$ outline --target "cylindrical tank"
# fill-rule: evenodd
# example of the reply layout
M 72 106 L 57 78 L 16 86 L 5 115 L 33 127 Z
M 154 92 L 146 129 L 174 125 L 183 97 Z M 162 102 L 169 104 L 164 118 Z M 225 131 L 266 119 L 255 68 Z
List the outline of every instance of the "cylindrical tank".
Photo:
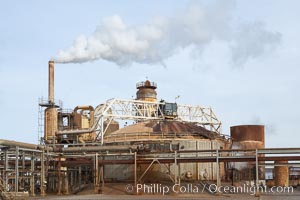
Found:
M 201 150 L 224 149 L 227 142 L 224 138 L 202 127 L 198 126 L 194 123 L 174 121 L 175 120 L 150 121 L 140 122 L 127 126 L 109 134 L 105 134 L 104 139 L 104 143 L 108 145 L 112 144 L 116 145 L 129 144 L 134 144 L 138 145 L 138 152 L 145 153 L 150 152 L 154 155 L 155 152 L 172 152 L 182 150 L 200 150 L 196 154 L 198 156 L 212 156 L 213 153 L 203 153 Z M 170 177 L 174 177 L 173 175 L 177 174 L 181 180 L 191 181 L 192 180 L 199 180 L 204 178 L 205 173 L 205 180 L 216 180 L 217 176 L 217 167 L 216 163 L 179 163 L 178 165 L 172 164 L 161 165 L 155 162 L 149 171 L 149 164 L 138 164 L 137 173 L 142 174 L 148 169 L 142 181 L 146 183 L 156 183 L 164 181 L 170 181 Z M 107 165 L 104 169 L 106 179 L 115 180 L 124 180 L 128 181 L 132 179 L 133 175 L 133 168 L 122 164 L 117 164 L 115 165 Z M 220 162 L 219 169 L 219 175 L 223 180 L 225 172 L 225 168 L 224 163 Z M 182 154 L 181 157 L 189 157 L 192 155 L 186 154 Z
M 156 90 L 157 86 L 157 84 L 148 80 L 144 81 L 146 82 L 141 82 L 137 83 L 136 87 L 138 90 L 136 94 L 136 98 L 137 100 L 146 101 L 156 102 L 157 100 L 157 94 L 155 90 Z
M 238 126 L 234 126 L 230 127 L 231 139 L 232 137 L 233 142 L 243 144 L 242 148 L 243 147 L 247 149 L 249 149 L 264 148 L 265 146 L 264 130 L 264 126 L 262 125 L 240 125 Z M 246 142 L 244 145 L 243 142 Z M 253 143 L 248 143 L 251 142 Z
M 58 114 L 56 108 L 49 108 L 45 109 L 45 122 L 44 139 L 49 143 L 53 143 L 55 139 L 56 133 L 58 129 L 58 124 L 57 120 L 58 118 Z
M 230 131 L 232 140 L 232 149 L 260 149 L 265 148 L 264 127 L 263 125 L 241 125 L 237 126 L 234 126 L 230 127 Z M 235 169 L 239 171 L 241 179 L 250 181 L 255 179 L 255 163 L 251 162 L 246 163 L 244 162 L 236 162 L 231 164 Z M 265 178 L 264 171 L 264 167 L 259 167 L 259 179 L 261 180 Z
M 275 176 L 275 186 L 283 186 L 281 187 L 289 186 L 289 167 L 287 166 L 275 166 L 274 170 Z M 275 161 L 275 165 L 278 164 L 282 164 L 280 165 L 284 164 L 283 165 L 288 163 L 288 161 Z

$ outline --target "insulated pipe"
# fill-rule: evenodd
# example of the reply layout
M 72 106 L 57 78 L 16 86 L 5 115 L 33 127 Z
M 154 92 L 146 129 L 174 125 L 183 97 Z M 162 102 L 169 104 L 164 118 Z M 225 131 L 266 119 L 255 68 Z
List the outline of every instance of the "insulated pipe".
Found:
M 42 145 L 35 145 L 35 144 L 19 142 L 11 140 L 0 139 L 0 146 L 9 147 L 14 147 L 18 146 L 20 149 L 21 150 L 28 150 L 26 151 L 35 150 L 44 150 L 53 151 L 53 148 L 51 147 L 46 146 Z
M 8 140 L 0 139 L 0 145 L 2 146 L 13 147 L 17 146 L 21 148 L 36 149 L 38 149 L 39 146 L 34 144 L 19 142 L 11 140 Z
M 49 66 L 49 78 L 48 80 L 49 82 L 48 85 L 49 83 L 48 88 L 48 99 L 49 103 L 53 103 L 54 105 L 54 61 L 50 61 L 48 62 Z
M 94 108 L 92 106 L 88 105 L 84 106 L 77 106 L 74 108 L 74 112 L 77 112 L 77 110 L 82 109 L 83 110 L 87 110 L 94 111 Z

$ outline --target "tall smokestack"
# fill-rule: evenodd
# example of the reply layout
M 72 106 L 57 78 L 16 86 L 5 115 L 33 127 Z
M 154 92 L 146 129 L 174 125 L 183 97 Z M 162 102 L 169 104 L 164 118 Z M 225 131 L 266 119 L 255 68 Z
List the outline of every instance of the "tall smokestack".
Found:
M 50 61 L 48 62 L 49 66 L 49 78 L 48 93 L 48 99 L 49 103 L 53 103 L 54 105 L 54 61 Z

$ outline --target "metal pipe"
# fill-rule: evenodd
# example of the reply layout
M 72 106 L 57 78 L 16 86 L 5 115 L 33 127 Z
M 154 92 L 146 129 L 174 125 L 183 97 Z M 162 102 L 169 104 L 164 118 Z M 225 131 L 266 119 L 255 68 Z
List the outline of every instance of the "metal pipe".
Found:
M 134 152 L 134 188 L 138 187 L 137 186 L 137 154 L 138 153 Z
M 94 187 L 96 188 L 94 188 L 96 193 L 100 192 L 99 191 L 99 168 L 98 157 L 98 153 L 95 153 L 95 173 L 94 178 L 95 176 L 95 180 Z
M 31 175 L 30 186 L 31 196 L 35 196 L 35 180 L 34 176 L 35 166 L 35 155 L 36 154 L 32 153 L 31 162 Z
M 77 112 L 77 110 L 82 109 L 83 110 L 87 110 L 94 111 L 94 108 L 92 106 L 88 105 L 83 105 L 85 106 L 77 106 L 74 108 L 74 112 Z
M 216 168 L 218 169 L 216 169 L 217 187 L 218 189 L 220 187 L 221 183 L 219 171 L 220 171 L 220 167 L 219 163 L 220 165 L 219 160 L 219 152 L 217 148 L 216 150 Z
M 19 192 L 18 191 L 19 185 L 19 161 L 18 163 L 19 159 L 19 152 L 18 145 L 15 150 L 16 159 L 15 162 L 15 193 Z
M 41 169 L 40 174 L 41 172 L 40 179 L 40 189 L 41 193 L 40 193 L 42 197 L 46 195 L 45 188 L 46 190 L 45 185 L 45 165 L 44 163 L 45 159 L 45 155 L 43 151 L 40 158 L 41 161 L 40 162 Z
M 78 130 L 73 130 L 59 131 L 56 133 L 59 135 L 76 135 L 86 133 L 90 133 L 94 131 L 93 129 L 87 129 L 83 130 L 82 129 Z
M 49 103 L 53 103 L 54 105 L 54 61 L 50 61 L 48 62 L 49 68 L 49 72 L 48 77 L 49 75 L 48 79 L 49 77 L 48 81 L 49 81 L 48 85 L 49 83 L 48 88 L 48 99 Z
M 255 159 L 255 167 L 256 179 L 255 183 L 256 181 L 256 192 L 255 196 L 258 196 L 256 197 L 260 196 L 259 187 L 259 176 L 258 178 L 259 174 L 258 171 L 259 169 L 258 164 L 259 166 L 258 159 L 258 151 L 256 148 Z
M 58 148 L 53 148 L 54 152 L 73 152 L 89 152 L 106 151 L 115 151 L 126 150 L 135 149 L 138 147 L 135 145 L 120 145 L 118 146 L 98 146 L 80 147 L 76 147 Z
M 0 145 L 5 146 L 11 147 L 15 147 L 17 146 L 21 148 L 36 149 L 38 149 L 39 146 L 34 144 L 19 142 L 11 140 L 8 140 L 0 139 Z

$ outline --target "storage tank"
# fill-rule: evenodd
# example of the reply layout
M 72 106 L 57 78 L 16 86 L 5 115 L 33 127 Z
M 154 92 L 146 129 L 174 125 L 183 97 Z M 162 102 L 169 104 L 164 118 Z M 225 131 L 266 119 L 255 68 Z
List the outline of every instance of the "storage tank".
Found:
M 44 138 L 46 143 L 51 143 L 55 142 L 55 139 L 56 133 L 58 129 L 58 125 L 57 120 L 58 114 L 56 108 L 52 108 L 50 107 L 45 109 L 45 123 Z
M 136 100 L 147 101 L 156 102 L 157 100 L 157 95 L 156 91 L 157 85 L 155 82 L 151 82 L 148 80 L 144 81 L 146 82 L 140 82 L 136 84 L 136 87 L 138 90 L 136 94 Z
M 275 186 L 283 186 L 281 187 L 289 186 L 289 167 L 287 166 L 276 166 L 274 167 L 275 179 Z M 288 164 L 288 161 L 275 161 L 275 165 L 277 164 L 281 165 Z
M 238 126 L 234 126 L 230 127 L 230 132 L 232 140 L 232 149 L 260 149 L 265 148 L 265 144 L 264 127 L 263 125 L 240 125 Z M 238 170 L 240 174 L 241 179 L 244 180 L 248 180 L 250 181 L 255 179 L 255 163 L 251 162 L 242 162 L 238 163 L 231 163 L 232 167 Z M 264 171 L 264 167 L 259 167 L 259 179 L 261 180 L 265 178 Z
M 111 145 L 138 144 L 138 152 L 145 153 L 150 152 L 154 154 L 157 152 L 172 152 L 182 150 L 200 150 L 225 149 L 227 142 L 223 137 L 216 133 L 199 126 L 194 123 L 188 122 L 181 122 L 173 120 L 149 120 L 124 127 L 114 132 L 105 134 L 104 139 L 104 145 Z M 179 163 L 180 173 L 180 178 L 183 180 L 199 180 L 204 173 L 206 173 L 206 180 L 216 180 L 217 176 L 217 168 L 216 163 Z M 170 175 L 176 174 L 178 171 L 174 164 L 170 164 L 164 165 L 154 164 L 145 176 L 144 175 L 143 181 L 154 183 L 170 180 Z M 122 181 L 127 180 L 131 180 L 133 175 L 133 170 L 132 165 L 107 165 L 104 167 L 105 175 L 105 179 L 110 180 L 118 180 Z M 139 164 L 138 169 L 138 173 L 142 174 L 150 166 L 147 164 Z M 220 162 L 220 177 L 224 178 L 224 164 Z M 202 153 L 200 152 L 196 155 L 211 156 L 211 153 Z M 180 156 L 191 156 L 189 154 Z M 118 159 L 117 155 L 114 159 Z

